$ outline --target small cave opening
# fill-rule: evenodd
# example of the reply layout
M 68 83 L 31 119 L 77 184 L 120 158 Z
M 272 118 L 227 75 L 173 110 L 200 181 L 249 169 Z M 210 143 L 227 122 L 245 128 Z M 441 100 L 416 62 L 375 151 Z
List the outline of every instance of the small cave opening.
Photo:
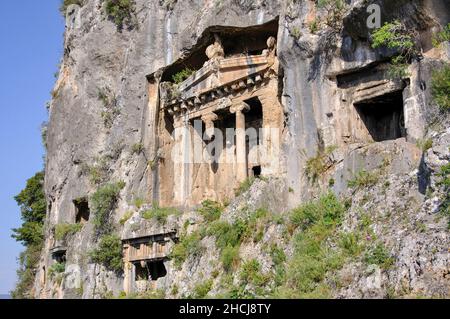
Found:
M 65 263 L 66 261 L 66 250 L 64 249 L 57 249 L 59 250 L 54 250 L 51 255 L 53 260 L 58 263 Z
M 90 210 L 88 200 L 86 197 L 82 197 L 84 198 L 80 198 L 73 201 L 75 208 L 75 222 L 78 223 L 85 223 L 89 221 L 90 215 Z
M 406 136 L 406 133 L 404 121 L 404 109 L 402 92 L 401 90 L 382 95 L 370 100 L 363 101 L 355 104 L 354 105 L 360 117 L 372 138 L 376 142 L 398 139 Z
M 164 260 L 157 260 L 155 261 L 148 261 L 140 263 L 135 263 L 135 281 L 156 281 L 160 278 L 167 276 L 167 271 L 164 264 Z
M 261 175 L 261 166 L 255 166 L 252 168 L 253 174 L 253 176 L 256 177 L 260 177 Z

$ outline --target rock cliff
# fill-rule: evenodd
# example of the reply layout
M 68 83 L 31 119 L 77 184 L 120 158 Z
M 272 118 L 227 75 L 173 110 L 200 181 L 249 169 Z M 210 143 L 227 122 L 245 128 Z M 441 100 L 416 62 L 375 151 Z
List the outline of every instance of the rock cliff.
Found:
M 88 0 L 67 7 L 63 59 L 49 108 L 45 186 L 48 203 L 45 242 L 36 277 L 34 295 L 40 298 L 98 298 L 139 296 L 172 298 L 193 297 L 312 297 L 347 298 L 450 297 L 450 238 L 448 224 L 448 169 L 450 137 L 448 111 L 441 111 L 433 100 L 431 80 L 434 71 L 445 67 L 450 55 L 448 40 L 435 47 L 431 40 L 450 20 L 450 9 L 445 0 L 383 1 L 324 1 L 325 7 L 312 0 L 260 1 L 234 0 L 136 0 L 126 23 L 120 28 L 105 10 L 106 0 Z M 182 178 L 172 169 L 163 170 L 160 135 L 162 103 L 158 102 L 166 82 L 185 65 L 202 67 L 204 61 L 197 62 L 218 33 L 226 50 L 210 52 L 212 59 L 227 58 L 227 49 L 239 50 L 233 38 L 250 46 L 264 36 L 264 52 L 254 53 L 270 56 L 269 35 L 276 39 L 277 84 L 273 97 L 283 116 L 278 171 L 247 179 L 236 193 L 225 200 L 201 195 L 207 202 L 182 205 L 158 205 L 161 190 L 166 180 Z M 385 47 L 373 48 L 368 7 L 378 5 L 382 24 L 397 20 L 414 32 L 419 54 L 407 62 L 407 75 L 392 79 L 388 74 L 391 59 L 396 56 L 395 50 Z M 112 251 L 115 245 L 105 245 L 105 233 L 120 238 L 124 268 L 112 267 L 112 258 L 100 256 L 102 243 Z M 147 249 L 148 241 L 152 243 L 155 254 L 149 262 L 133 256 Z M 58 226 L 82 223 L 81 229 L 56 236 Z M 64 270 L 55 274 L 55 263 L 65 264 Z M 205 184 L 212 192 L 216 186 Z

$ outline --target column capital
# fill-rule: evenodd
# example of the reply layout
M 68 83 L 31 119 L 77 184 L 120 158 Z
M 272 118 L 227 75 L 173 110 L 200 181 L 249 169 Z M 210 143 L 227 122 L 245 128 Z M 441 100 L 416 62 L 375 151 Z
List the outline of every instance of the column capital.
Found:
M 245 102 L 241 102 L 241 103 L 234 105 L 230 107 L 230 111 L 232 114 L 236 113 L 240 113 L 245 112 L 250 110 L 250 106 L 246 103 Z
M 218 115 L 212 112 L 204 114 L 201 116 L 201 120 L 204 122 L 207 127 L 212 125 L 213 127 L 213 122 L 218 120 Z

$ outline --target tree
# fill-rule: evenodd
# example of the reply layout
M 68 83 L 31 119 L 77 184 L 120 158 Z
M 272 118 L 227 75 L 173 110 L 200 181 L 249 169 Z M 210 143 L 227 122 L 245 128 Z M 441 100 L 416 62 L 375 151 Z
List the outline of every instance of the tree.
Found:
M 21 217 L 23 222 L 20 228 L 13 229 L 12 237 L 23 244 L 27 248 L 21 254 L 19 260 L 19 268 L 17 272 L 18 280 L 15 290 L 11 292 L 12 298 L 32 298 L 32 289 L 35 278 L 36 270 L 36 266 L 38 262 L 43 243 L 43 227 L 46 214 L 46 201 L 44 191 L 44 172 L 39 172 L 27 181 L 26 187 L 14 198 L 21 209 Z
M 43 239 L 43 224 L 46 214 L 46 201 L 43 188 L 44 178 L 44 172 L 40 172 L 28 180 L 26 186 L 15 199 L 21 210 L 21 217 L 23 222 L 21 227 L 13 230 L 14 234 L 11 236 L 26 246 L 41 244 Z

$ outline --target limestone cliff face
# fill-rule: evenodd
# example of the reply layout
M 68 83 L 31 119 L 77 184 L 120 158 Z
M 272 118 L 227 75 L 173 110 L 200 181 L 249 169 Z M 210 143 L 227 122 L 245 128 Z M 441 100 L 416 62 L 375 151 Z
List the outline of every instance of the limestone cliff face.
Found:
M 448 297 L 449 291 L 450 238 L 445 220 L 436 217 L 444 195 L 438 181 L 440 167 L 449 161 L 450 134 L 447 118 L 437 127 L 430 127 L 430 115 L 433 111 L 429 81 L 433 70 L 449 59 L 450 50 L 445 43 L 438 49 L 431 46 L 431 34 L 450 21 L 450 12 L 445 0 L 389 1 L 350 1 L 342 20 L 332 27 L 323 25 L 313 32 L 311 25 L 319 17 L 326 17 L 326 12 L 317 8 L 314 1 L 180 0 L 176 1 L 136 0 L 133 27 L 119 32 L 114 23 L 105 17 L 101 0 L 88 0 L 83 6 L 71 5 L 67 12 L 63 60 L 51 102 L 48 132 L 45 188 L 49 203 L 45 247 L 41 257 L 35 285 L 35 296 L 42 298 L 100 298 L 119 294 L 131 279 L 91 262 L 87 253 L 99 244 L 90 218 L 80 231 L 62 241 L 55 240 L 54 229 L 58 224 L 75 222 L 76 200 L 90 197 L 104 183 L 122 181 L 126 182 L 111 217 L 116 232 L 122 238 L 139 238 L 140 234 L 166 234 L 175 229 L 177 237 L 195 232 L 206 221 L 191 207 L 184 207 L 182 216 L 170 216 L 165 225 L 143 219 L 141 213 L 147 206 L 137 208 L 132 202 L 139 197 L 150 203 L 156 198 L 159 182 L 153 163 L 158 150 L 157 140 L 158 112 L 151 103 L 155 93 L 149 90 L 149 75 L 154 75 L 198 49 L 206 31 L 213 27 L 230 27 L 225 32 L 277 22 L 277 53 L 281 68 L 278 98 L 283 109 L 285 123 L 280 160 L 282 173 L 255 181 L 249 191 L 230 201 L 221 218 L 230 222 L 262 207 L 283 217 L 291 209 L 329 189 L 340 196 L 351 198 L 351 204 L 340 227 L 342 231 L 354 231 L 364 214 L 370 214 L 374 235 L 384 243 L 396 262 L 387 270 L 373 269 L 359 260 L 348 261 L 335 275 L 342 279 L 332 292 L 332 297 L 385 297 L 389 295 L 433 296 Z M 383 22 L 399 19 L 419 33 L 423 58 L 408 66 L 410 75 L 406 81 L 395 83 L 387 79 L 383 70 L 392 52 L 371 49 L 369 38 L 370 30 L 366 27 L 367 7 L 369 3 L 379 3 Z M 210 279 L 210 296 L 225 295 L 227 275 L 220 265 L 220 254 L 213 237 L 205 236 L 201 241 L 203 247 L 201 255 L 190 256 L 177 268 L 172 260 L 165 260 L 166 275 L 156 282 L 153 288 L 164 291 L 167 299 L 192 295 L 197 285 Z M 274 265 L 267 248 L 276 243 L 290 259 L 296 250 L 281 224 L 268 223 L 261 241 L 242 243 L 239 253 L 241 260 L 258 259 L 264 273 L 274 272 Z M 384 140 L 381 133 L 368 131 L 365 112 L 357 110 L 376 98 L 379 104 L 399 98 L 404 125 L 397 139 Z M 382 178 L 368 189 L 350 190 L 346 184 L 361 170 L 376 171 Z M 326 167 L 313 182 L 305 171 L 307 160 L 322 154 Z M 65 272 L 60 281 L 47 274 L 58 253 L 65 254 Z M 434 145 L 424 153 L 417 146 L 417 142 L 430 138 Z M 124 215 L 133 213 L 132 217 L 119 224 Z M 239 282 L 239 271 L 230 281 Z M 378 100 L 387 96 L 392 100 Z

